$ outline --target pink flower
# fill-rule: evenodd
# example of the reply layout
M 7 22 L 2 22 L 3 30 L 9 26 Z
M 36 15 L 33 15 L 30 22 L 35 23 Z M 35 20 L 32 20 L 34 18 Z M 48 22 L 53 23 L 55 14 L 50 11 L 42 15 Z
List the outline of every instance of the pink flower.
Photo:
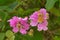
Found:
M 29 29 L 29 25 L 30 26 L 27 22 L 28 22 L 28 17 L 23 18 L 14 16 L 15 17 L 11 17 L 13 18 L 7 21 L 10 22 L 10 26 L 14 29 L 11 30 L 16 33 L 19 32 L 22 34 L 26 34 L 28 29 Z
M 37 26 L 39 28 L 37 30 L 39 31 L 44 30 L 44 31 L 48 30 L 47 25 L 48 27 L 48 21 L 47 23 L 48 15 L 46 14 L 49 14 L 45 11 L 47 10 L 43 8 L 38 11 L 36 11 L 30 16 L 29 20 L 30 18 L 31 22 L 30 25 L 33 26 Z

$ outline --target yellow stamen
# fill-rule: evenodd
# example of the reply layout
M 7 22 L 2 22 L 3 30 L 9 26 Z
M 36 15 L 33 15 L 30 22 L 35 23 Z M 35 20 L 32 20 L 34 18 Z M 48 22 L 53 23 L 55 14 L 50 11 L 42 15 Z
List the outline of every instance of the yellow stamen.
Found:
M 19 29 L 22 27 L 20 23 L 17 23 L 16 27 Z
M 38 22 L 41 23 L 44 21 L 44 20 L 43 16 L 45 16 L 41 13 L 40 12 L 39 10 L 38 12 Z M 49 15 L 50 14 L 46 13 L 47 19 L 49 19 Z
M 42 13 L 38 13 L 38 22 L 41 23 L 42 23 L 44 19 L 43 18 L 43 14 Z

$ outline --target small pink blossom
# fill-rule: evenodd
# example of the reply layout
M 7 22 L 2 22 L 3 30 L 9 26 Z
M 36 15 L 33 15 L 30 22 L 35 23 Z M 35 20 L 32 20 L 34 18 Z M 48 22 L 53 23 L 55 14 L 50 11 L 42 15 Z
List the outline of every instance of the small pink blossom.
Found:
M 39 31 L 44 30 L 44 31 L 48 30 L 47 25 L 48 27 L 48 22 L 47 21 L 48 17 L 47 13 L 48 14 L 46 10 L 46 9 L 43 8 L 38 11 L 36 11 L 30 16 L 29 20 L 30 18 L 31 22 L 30 25 L 33 26 L 37 26 L 39 28 L 37 30 Z
M 7 21 L 10 22 L 10 26 L 14 29 L 11 30 L 16 33 L 19 32 L 22 34 L 26 34 L 28 29 L 29 29 L 30 24 L 29 26 L 28 21 L 28 17 L 23 18 L 14 16 L 15 17 L 11 17 L 13 18 Z

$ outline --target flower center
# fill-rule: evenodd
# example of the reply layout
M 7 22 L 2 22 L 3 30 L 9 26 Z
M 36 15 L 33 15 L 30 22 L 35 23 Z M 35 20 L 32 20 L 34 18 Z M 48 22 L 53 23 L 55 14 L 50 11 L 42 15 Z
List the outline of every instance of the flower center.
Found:
M 38 13 L 38 22 L 41 23 L 44 21 L 43 14 L 42 13 Z
M 18 29 L 22 28 L 22 25 L 19 23 L 18 22 L 16 26 Z

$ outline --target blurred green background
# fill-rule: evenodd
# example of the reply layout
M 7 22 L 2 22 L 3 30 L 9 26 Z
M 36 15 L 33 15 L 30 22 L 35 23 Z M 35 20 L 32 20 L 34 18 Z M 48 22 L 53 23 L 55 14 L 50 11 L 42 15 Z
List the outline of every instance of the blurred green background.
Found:
M 60 0 L 0 0 L 0 40 L 60 40 Z M 29 34 L 23 35 L 22 35 L 19 33 L 15 34 L 11 31 L 11 27 L 10 27 L 8 22 L 6 21 L 9 19 L 13 17 L 14 16 L 24 17 L 27 16 L 31 15 L 33 12 L 39 10 L 41 8 L 46 8 L 46 9 L 49 14 L 49 18 L 48 23 L 49 21 L 48 28 L 50 28 L 46 31 L 40 31 L 42 32 L 37 31 L 37 28 L 33 27 L 35 28 L 31 28 L 34 30 L 33 36 L 27 35 Z

